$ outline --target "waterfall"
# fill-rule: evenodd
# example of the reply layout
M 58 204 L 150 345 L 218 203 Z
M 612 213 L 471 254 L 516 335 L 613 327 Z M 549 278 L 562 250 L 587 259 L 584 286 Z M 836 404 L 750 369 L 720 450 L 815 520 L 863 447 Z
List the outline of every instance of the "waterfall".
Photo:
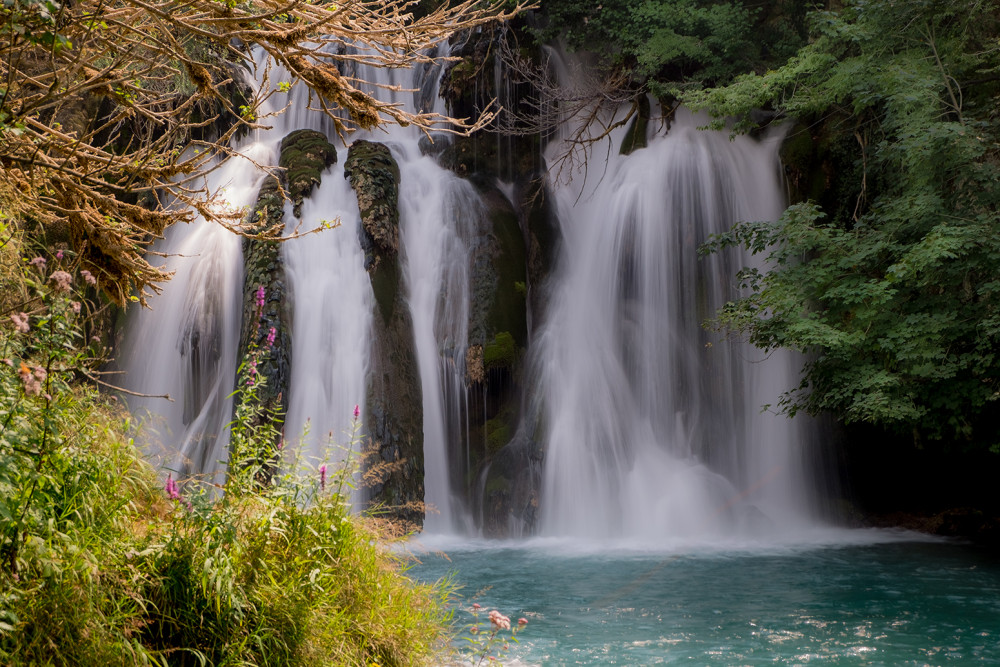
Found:
M 716 339 L 700 325 L 736 293 L 734 274 L 751 260 L 735 251 L 698 259 L 697 246 L 740 220 L 776 220 L 785 205 L 777 155 L 779 132 L 757 139 L 696 130 L 704 121 L 681 109 L 669 125 L 654 121 L 647 132 L 647 146 L 625 156 L 616 153 L 625 128 L 611 133 L 612 151 L 593 154 L 587 175 L 549 188 L 562 242 L 537 327 L 529 335 L 528 395 L 533 402 L 507 451 L 506 465 L 531 465 L 530 477 L 541 476 L 541 497 L 518 496 L 537 508 L 539 522 L 511 515 L 508 524 L 550 535 L 705 539 L 811 524 L 811 424 L 760 410 L 795 382 L 796 358 L 778 352 L 765 359 L 749 346 Z M 399 259 L 422 401 L 424 500 L 436 510 L 426 516 L 425 529 L 436 533 L 473 532 L 473 513 L 461 500 L 460 485 L 475 477 L 485 486 L 492 462 L 470 471 L 470 422 L 485 421 L 485 399 L 469 402 L 465 367 L 473 299 L 472 258 L 488 230 L 486 204 L 475 186 L 438 165 L 419 129 L 395 126 L 351 136 L 388 145 L 399 169 Z M 142 396 L 129 401 L 135 414 L 152 414 L 143 439 L 168 470 L 220 479 L 225 463 L 244 285 L 240 239 L 220 227 L 201 220 L 172 228 L 156 248 L 176 274 L 147 310 L 133 314 L 121 355 L 126 388 L 144 394 L 171 394 L 174 403 Z M 340 457 L 355 403 L 363 410 L 371 376 L 374 296 L 365 264 L 358 200 L 343 176 L 342 156 L 303 203 L 298 216 L 286 205 L 283 219 L 287 231 L 307 231 L 339 218 L 341 227 L 289 241 L 281 249 L 287 287 L 291 357 L 284 439 L 309 458 Z M 265 175 L 253 164 L 277 164 L 279 141 L 294 129 L 315 128 L 332 138 L 330 120 L 308 108 L 308 91 L 301 84 L 271 97 L 262 118 L 274 128 L 257 130 L 234 147 L 249 160 L 234 158 L 208 176 L 208 186 L 236 207 L 251 207 Z M 436 91 L 438 72 L 419 68 L 388 70 L 357 63 L 353 76 L 371 84 L 380 98 L 410 110 L 445 111 Z M 272 86 L 288 76 L 278 68 L 271 68 Z M 546 156 L 550 161 L 562 145 L 554 138 Z M 501 70 L 493 70 L 496 85 L 506 82 Z M 287 101 L 285 113 L 267 117 Z
M 238 359 L 243 277 L 241 239 L 221 226 L 200 219 L 189 225 L 173 225 L 155 248 L 175 275 L 150 302 L 150 309 L 131 312 L 119 363 L 126 376 L 122 386 L 133 392 L 171 396 L 173 403 L 160 398 L 130 397 L 129 409 L 143 421 L 139 439 L 163 467 L 181 477 L 197 476 L 221 483 L 227 457 L 228 426 L 233 414 L 232 396 Z M 344 446 L 354 404 L 363 404 L 371 308 L 371 292 L 357 238 L 359 219 L 355 197 L 335 164 L 309 201 L 304 202 L 301 221 L 285 210 L 286 229 L 306 232 L 338 217 L 344 226 L 286 242 L 282 250 L 291 294 L 293 362 L 289 386 L 289 410 L 284 423 L 286 439 L 294 444 L 307 429 L 302 455 L 313 460 L 327 455 L 329 434 L 336 443 Z M 206 177 L 206 186 L 235 208 L 251 209 L 266 175 L 255 165 L 277 165 L 280 140 L 294 129 L 311 128 L 330 133 L 331 120 L 308 108 L 308 90 L 298 85 L 288 94 L 276 93 L 260 108 L 261 123 L 271 126 L 259 129 L 234 144 L 236 155 Z M 268 84 L 275 87 L 291 78 L 282 68 L 271 67 Z M 288 109 L 274 115 L 287 101 Z M 265 69 L 261 58 L 256 71 Z M 333 447 L 335 459 L 342 455 Z
M 400 168 L 400 242 L 403 273 L 413 326 L 423 403 L 424 478 L 425 502 L 430 509 L 424 521 L 425 530 L 440 534 L 469 529 L 469 516 L 453 492 L 451 453 L 454 444 L 462 441 L 465 431 L 465 357 L 468 340 L 470 243 L 483 217 L 481 200 L 473 185 L 437 164 L 432 156 L 424 154 L 421 145 L 422 134 L 414 128 L 389 127 L 369 137 L 388 145 Z M 357 77 L 372 84 L 381 97 L 412 111 L 419 109 L 444 114 L 446 110 L 437 93 L 437 71 L 425 72 L 420 68 L 392 70 L 359 65 Z M 434 86 L 423 85 L 429 74 Z M 447 141 L 445 136 L 435 136 L 435 141 Z
M 651 122 L 647 147 L 625 157 L 612 150 L 606 164 L 590 165 L 588 175 L 554 188 L 564 245 L 535 359 L 544 403 L 546 454 L 542 492 L 542 533 L 555 535 L 697 539 L 756 533 L 771 527 L 809 524 L 810 516 L 805 481 L 806 424 L 761 411 L 762 404 L 776 402 L 780 392 L 797 383 L 791 357 L 778 352 L 765 359 L 748 345 L 712 339 L 700 325 L 735 294 L 734 275 L 750 259 L 735 253 L 698 259 L 697 247 L 710 236 L 742 220 L 777 220 L 785 204 L 777 154 L 781 136 L 770 135 L 761 140 L 698 130 L 706 121 L 680 108 L 668 131 Z M 617 148 L 623 129 L 611 138 Z

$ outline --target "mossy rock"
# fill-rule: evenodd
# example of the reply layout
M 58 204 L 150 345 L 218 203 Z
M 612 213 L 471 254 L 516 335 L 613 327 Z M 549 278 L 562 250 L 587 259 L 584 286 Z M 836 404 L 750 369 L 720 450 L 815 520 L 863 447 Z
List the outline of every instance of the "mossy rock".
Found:
M 382 255 L 396 255 L 399 247 L 399 211 L 398 204 L 400 173 L 398 166 L 389 149 L 383 144 L 361 140 L 353 143 L 350 148 L 344 166 L 344 172 L 356 194 L 364 229 Z
M 483 365 L 487 371 L 498 368 L 511 368 L 515 365 L 518 355 L 518 347 L 512 335 L 508 332 L 497 332 L 493 340 L 483 347 Z
M 324 170 L 337 162 L 337 151 L 322 132 L 307 129 L 293 131 L 281 140 L 279 166 L 284 169 L 289 195 L 293 203 L 293 210 L 296 216 L 300 216 L 302 202 L 320 181 Z

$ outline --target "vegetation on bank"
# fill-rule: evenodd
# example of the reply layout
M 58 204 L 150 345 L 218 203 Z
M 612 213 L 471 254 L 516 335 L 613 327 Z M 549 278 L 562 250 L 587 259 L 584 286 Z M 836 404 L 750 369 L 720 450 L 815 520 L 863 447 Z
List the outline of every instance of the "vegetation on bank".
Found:
M 906 3 L 850 1 L 841 11 L 812 14 L 811 42 L 782 67 L 760 74 L 745 74 L 726 87 L 690 95 L 690 101 L 722 117 L 737 118 L 737 129 L 752 128 L 752 110 L 766 108 L 801 121 L 796 132 L 811 135 L 814 154 L 798 165 L 823 182 L 804 188 L 815 197 L 790 207 L 777 225 L 748 222 L 713 242 L 710 250 L 736 243 L 768 257 L 768 273 L 745 269 L 740 276 L 745 295 L 722 309 L 717 325 L 745 334 L 758 347 L 798 349 L 810 354 L 801 385 L 782 399 L 786 411 L 829 412 L 848 423 L 865 423 L 908 437 L 918 445 L 1000 452 L 1000 422 L 996 410 L 1000 389 L 1000 126 L 997 110 L 1000 99 L 1000 5 L 991 1 L 920 0 Z
M 135 447 L 129 435 L 134 426 L 114 400 L 80 379 L 94 372 L 107 343 L 90 327 L 98 305 L 91 272 L 79 269 L 79 258 L 68 248 L 29 251 L 18 226 L 5 218 L 0 225 L 0 279 L 3 283 L 0 366 L 0 663 L 7 665 L 62 664 L 257 665 L 419 665 L 440 650 L 449 633 L 448 585 L 419 585 L 405 577 L 405 564 L 378 546 L 381 535 L 375 524 L 350 514 L 345 500 L 351 470 L 346 467 L 275 466 L 281 445 L 272 440 L 274 421 L 261 419 L 256 393 L 265 379 L 253 371 L 254 353 L 242 369 L 229 477 L 223 489 L 207 488 L 196 480 L 163 480 Z

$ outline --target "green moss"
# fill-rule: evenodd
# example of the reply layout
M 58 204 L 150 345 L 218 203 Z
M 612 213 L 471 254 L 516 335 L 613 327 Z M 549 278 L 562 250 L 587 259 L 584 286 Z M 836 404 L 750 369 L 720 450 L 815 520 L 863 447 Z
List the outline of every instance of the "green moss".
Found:
M 491 456 L 495 454 L 510 441 L 511 429 L 506 419 L 499 417 L 487 421 L 484 426 L 486 434 L 486 443 L 487 453 Z
M 516 215 L 509 210 L 496 209 L 491 216 L 493 236 L 497 243 L 497 255 L 493 263 L 496 274 L 496 283 L 492 303 L 486 318 L 486 335 L 497 332 L 507 332 L 519 346 L 524 346 L 527 341 L 526 291 L 524 287 L 527 275 L 525 242 Z
M 501 367 L 512 368 L 517 360 L 518 347 L 513 336 L 508 332 L 497 332 L 493 340 L 484 346 L 484 367 L 488 370 Z
M 293 202 L 295 215 L 300 215 L 300 208 L 303 200 L 321 180 L 322 171 L 337 161 L 336 150 L 323 133 L 313 130 L 296 130 L 284 137 L 281 144 L 279 166 L 286 170 L 286 177 L 290 196 Z
M 399 221 L 398 194 L 400 175 L 398 165 L 387 147 L 379 143 L 364 141 L 357 141 L 350 147 L 344 167 L 344 172 L 356 194 L 365 231 L 383 254 L 396 254 L 399 246 Z

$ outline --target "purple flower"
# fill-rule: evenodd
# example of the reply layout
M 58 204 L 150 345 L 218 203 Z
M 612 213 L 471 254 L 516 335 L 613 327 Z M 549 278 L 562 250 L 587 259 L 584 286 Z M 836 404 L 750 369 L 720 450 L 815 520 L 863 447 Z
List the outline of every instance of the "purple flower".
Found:
M 164 488 L 169 500 L 179 500 L 181 499 L 176 482 L 172 479 L 172 475 L 168 475 Z
M 50 276 L 49 280 L 55 283 L 55 288 L 57 292 L 67 292 L 71 290 L 72 277 L 70 274 L 64 271 L 55 271 Z
M 325 490 L 327 466 L 324 464 L 319 467 L 320 479 L 321 490 Z
M 262 285 L 258 287 L 255 295 L 256 303 L 258 309 L 263 309 L 265 302 L 265 289 Z
M 57 260 L 61 260 L 62 259 L 64 255 L 63 250 L 61 250 L 61 249 L 57 251 L 55 256 Z
M 271 327 L 268 333 L 266 340 L 267 347 L 272 347 L 274 343 L 276 336 L 276 327 Z
M 355 420 L 357 420 L 358 419 L 360 414 L 359 405 L 355 404 L 353 414 Z

